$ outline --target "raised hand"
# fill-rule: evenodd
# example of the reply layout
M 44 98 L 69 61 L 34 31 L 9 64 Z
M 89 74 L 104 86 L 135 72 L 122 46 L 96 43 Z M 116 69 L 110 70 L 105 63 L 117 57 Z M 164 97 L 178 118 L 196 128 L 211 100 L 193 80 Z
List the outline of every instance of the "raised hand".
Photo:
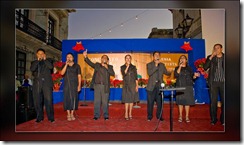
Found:
M 87 48 L 86 51 L 83 52 L 83 55 L 86 59 L 87 55 Z

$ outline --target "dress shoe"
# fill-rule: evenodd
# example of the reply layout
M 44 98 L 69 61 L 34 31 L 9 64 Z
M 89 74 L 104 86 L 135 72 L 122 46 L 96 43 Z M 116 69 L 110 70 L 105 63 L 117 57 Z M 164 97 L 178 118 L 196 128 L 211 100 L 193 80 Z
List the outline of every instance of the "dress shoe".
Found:
M 54 123 L 56 121 L 53 119 L 48 121 L 52 122 L 50 123 Z
M 105 117 L 104 120 L 109 120 L 109 118 L 107 117 Z
M 36 122 L 39 123 L 43 121 L 43 119 L 38 120 L 40 119 L 36 119 L 35 123 Z
M 93 120 L 98 120 L 98 118 L 96 117 L 94 117 Z
M 151 121 L 152 119 L 153 118 L 148 118 L 147 121 Z
M 161 118 L 157 120 L 164 121 L 164 120 L 165 119 Z
M 211 125 L 215 125 L 217 122 L 217 120 L 213 121 L 211 121 Z

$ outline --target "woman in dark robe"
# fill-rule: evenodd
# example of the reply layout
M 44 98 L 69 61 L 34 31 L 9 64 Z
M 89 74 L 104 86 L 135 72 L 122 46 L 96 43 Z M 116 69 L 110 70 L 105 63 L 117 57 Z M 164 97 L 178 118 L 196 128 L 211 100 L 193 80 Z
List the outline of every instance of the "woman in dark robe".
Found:
M 174 75 L 176 78 L 176 86 L 179 87 L 185 87 L 186 89 L 182 91 L 179 91 L 177 92 L 176 103 L 178 105 L 179 111 L 179 116 L 178 121 L 181 122 L 182 122 L 182 117 L 183 107 L 185 107 L 186 118 L 185 119 L 185 120 L 188 124 L 190 121 L 189 117 L 190 105 L 195 105 L 195 102 L 193 94 L 193 79 L 200 76 L 200 74 L 198 73 L 193 73 L 192 68 L 188 65 L 187 58 L 185 55 L 181 55 L 178 62 L 178 66 L 175 68 Z
M 75 120 L 74 114 L 74 110 L 78 110 L 78 93 L 81 89 L 81 69 L 79 65 L 80 64 L 74 63 L 74 57 L 72 53 L 68 53 L 66 56 L 66 63 L 63 67 L 60 74 L 64 76 L 64 86 L 63 90 L 64 96 L 63 106 L 65 111 L 67 111 L 67 119 L 68 121 Z
M 133 103 L 139 101 L 138 88 L 137 74 L 137 70 L 136 66 L 132 65 L 131 63 L 131 59 L 132 59 L 131 55 L 126 55 L 125 58 L 125 64 L 121 66 L 121 71 L 123 78 L 123 82 L 122 99 L 122 103 L 125 103 L 125 119 L 127 120 L 132 119 L 132 111 Z

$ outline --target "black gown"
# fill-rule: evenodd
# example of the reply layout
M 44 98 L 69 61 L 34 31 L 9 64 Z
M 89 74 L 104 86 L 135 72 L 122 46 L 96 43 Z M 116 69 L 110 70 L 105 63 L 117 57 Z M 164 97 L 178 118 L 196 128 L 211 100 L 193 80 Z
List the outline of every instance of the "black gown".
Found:
M 130 65 L 126 74 L 125 73 L 126 65 L 121 66 L 121 71 L 123 78 L 123 82 L 122 99 L 122 103 L 131 103 L 138 102 L 139 100 L 139 93 L 135 91 L 136 86 L 137 74 L 137 70 L 135 66 L 131 64 Z
M 64 110 L 77 110 L 78 108 L 78 94 L 77 90 L 78 84 L 78 74 L 81 74 L 81 69 L 79 65 L 75 63 L 71 66 L 67 66 L 66 73 L 65 71 L 64 78 L 64 88 L 63 86 L 64 99 L 63 104 Z
M 176 86 L 179 87 L 185 87 L 186 89 L 182 91 L 177 91 L 176 102 L 179 105 L 195 105 L 195 101 L 193 93 L 193 76 L 194 74 L 191 67 L 187 66 L 188 67 L 183 67 L 182 66 L 181 71 L 178 75 L 177 71 L 179 67 L 176 67 L 174 73 L 175 78 L 176 76 Z

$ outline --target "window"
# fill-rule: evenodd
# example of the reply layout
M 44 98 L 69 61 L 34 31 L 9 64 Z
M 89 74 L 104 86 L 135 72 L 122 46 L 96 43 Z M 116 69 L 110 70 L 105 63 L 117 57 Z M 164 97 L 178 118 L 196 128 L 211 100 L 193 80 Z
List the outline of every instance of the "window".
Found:
M 21 9 L 17 9 L 16 12 L 16 26 L 21 27 L 19 28 L 23 28 L 27 27 L 29 12 L 29 10 Z
M 25 73 L 26 69 L 25 70 L 26 66 L 26 53 L 20 52 L 21 51 L 16 51 L 16 75 L 19 80 L 23 80 L 24 78 Z
M 51 17 L 49 15 L 48 26 L 48 43 L 51 44 L 52 43 L 52 39 L 54 36 L 54 30 L 55 20 Z

